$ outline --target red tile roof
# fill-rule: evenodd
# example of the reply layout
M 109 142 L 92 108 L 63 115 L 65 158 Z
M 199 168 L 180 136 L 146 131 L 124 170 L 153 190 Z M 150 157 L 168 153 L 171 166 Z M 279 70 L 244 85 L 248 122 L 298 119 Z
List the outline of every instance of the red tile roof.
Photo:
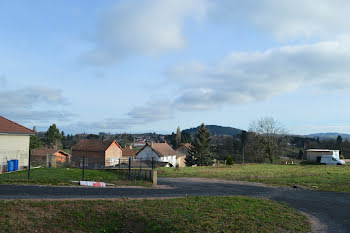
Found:
M 71 155 L 65 152 L 65 151 L 53 149 L 35 149 L 31 151 L 31 155 L 34 156 L 47 156 L 49 154 L 53 154 L 57 152 L 58 152 L 66 156 L 70 156 Z
M 1 116 L 0 117 L 0 133 L 19 134 L 35 134 L 35 131 L 29 129 L 25 127 L 7 119 Z
M 72 147 L 72 150 L 83 151 L 105 151 L 113 144 L 111 143 L 116 143 L 117 147 L 118 146 L 121 150 L 122 148 L 116 141 L 106 140 L 90 139 L 82 139 L 84 140 L 80 140 L 77 144 Z
M 122 155 L 124 157 L 129 156 L 133 156 L 137 153 L 128 147 L 124 147 L 126 148 L 123 148 Z

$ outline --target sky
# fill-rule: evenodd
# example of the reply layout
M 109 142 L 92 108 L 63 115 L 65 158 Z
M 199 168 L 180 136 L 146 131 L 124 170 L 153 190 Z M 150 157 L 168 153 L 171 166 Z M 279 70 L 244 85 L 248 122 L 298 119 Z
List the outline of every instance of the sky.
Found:
M 0 115 L 31 128 L 36 125 L 38 131 L 45 130 L 54 123 L 67 133 L 96 133 L 100 132 L 123 133 L 139 133 L 146 132 L 169 133 L 174 132 L 178 126 L 183 129 L 197 126 L 202 123 L 233 127 L 248 130 L 250 122 L 266 116 L 275 118 L 292 134 L 306 134 L 322 132 L 350 133 L 349 109 L 350 91 L 350 14 L 350 2 L 346 0 L 245 0 L 117 0 L 51 0 L 2 0 L 0 4 Z

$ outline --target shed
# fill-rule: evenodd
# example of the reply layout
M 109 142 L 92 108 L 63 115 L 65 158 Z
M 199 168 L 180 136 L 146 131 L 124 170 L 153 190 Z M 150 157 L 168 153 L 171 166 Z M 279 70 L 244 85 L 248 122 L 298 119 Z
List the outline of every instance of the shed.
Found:
M 83 158 L 85 158 L 85 166 L 89 168 L 101 168 L 105 167 L 114 166 L 118 164 L 121 157 L 122 159 L 122 147 L 115 141 L 107 140 L 87 139 L 83 139 L 76 144 L 72 148 L 72 162 L 77 166 L 82 167 Z
M 62 150 L 50 149 L 35 149 L 31 151 L 31 161 L 36 164 L 41 165 L 55 167 L 55 164 L 58 163 L 62 164 L 69 163 L 71 158 L 70 154 Z
M 308 161 L 313 162 L 320 162 L 322 156 L 325 155 L 330 155 L 334 157 L 335 158 L 339 159 L 339 150 L 321 149 L 310 149 L 306 150 L 306 157 Z
M 29 152 L 30 136 L 35 134 L 35 131 L 29 129 L 23 126 L 5 118 L 0 115 L 0 172 L 7 171 L 7 161 L 13 160 L 15 159 L 19 160 L 19 168 L 28 167 L 29 157 Z

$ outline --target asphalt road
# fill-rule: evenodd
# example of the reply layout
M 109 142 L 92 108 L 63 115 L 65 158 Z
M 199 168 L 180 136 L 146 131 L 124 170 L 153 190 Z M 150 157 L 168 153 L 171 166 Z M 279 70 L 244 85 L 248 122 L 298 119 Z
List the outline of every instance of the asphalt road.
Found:
M 99 198 L 135 198 L 158 197 L 180 197 L 188 195 L 195 196 L 223 196 L 238 195 L 259 197 L 287 203 L 291 206 L 297 209 L 315 217 L 323 224 L 324 229 L 328 232 L 350 232 L 350 194 L 346 193 L 326 192 L 318 192 L 296 188 L 296 189 L 285 187 L 271 187 L 263 185 L 239 182 L 205 179 L 187 178 L 159 178 L 158 183 L 162 188 L 98 188 L 76 187 L 35 186 L 23 185 L 0 185 L 0 199 L 81 199 L 89 198 L 94 199 Z

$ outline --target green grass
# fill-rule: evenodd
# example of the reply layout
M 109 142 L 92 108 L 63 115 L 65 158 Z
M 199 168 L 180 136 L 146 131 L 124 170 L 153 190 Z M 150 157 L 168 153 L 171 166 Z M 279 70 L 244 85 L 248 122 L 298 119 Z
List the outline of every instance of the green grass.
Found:
M 240 181 L 259 182 L 272 185 L 297 185 L 307 188 L 316 189 L 322 191 L 327 191 L 350 192 L 350 166 L 336 166 L 314 165 L 286 165 L 264 164 L 248 164 L 244 165 L 239 165 L 215 167 L 187 167 L 178 169 L 170 168 L 158 168 L 158 176 L 163 177 L 198 177 L 213 178 L 231 180 Z
M 284 204 L 262 199 L 243 197 L 187 197 L 183 198 L 156 200 L 131 200 L 109 201 L 0 201 L 0 232 L 119 232 L 123 230 L 131 231 L 130 227 L 138 223 L 144 232 L 310 232 L 310 225 L 306 217 L 294 209 Z
M 9 173 L 4 174 L 0 174 L 0 184 L 29 184 L 52 185 L 73 185 L 72 180 L 77 181 L 82 180 L 82 169 L 76 168 L 37 168 L 35 169 L 31 169 L 30 173 L 31 177 L 28 181 L 27 170 Z M 86 169 L 84 178 L 88 181 L 98 181 L 110 183 L 117 185 L 138 185 L 151 186 L 150 182 L 141 180 L 134 181 L 130 181 L 123 179 L 123 175 L 115 172 L 102 170 L 96 170 Z

